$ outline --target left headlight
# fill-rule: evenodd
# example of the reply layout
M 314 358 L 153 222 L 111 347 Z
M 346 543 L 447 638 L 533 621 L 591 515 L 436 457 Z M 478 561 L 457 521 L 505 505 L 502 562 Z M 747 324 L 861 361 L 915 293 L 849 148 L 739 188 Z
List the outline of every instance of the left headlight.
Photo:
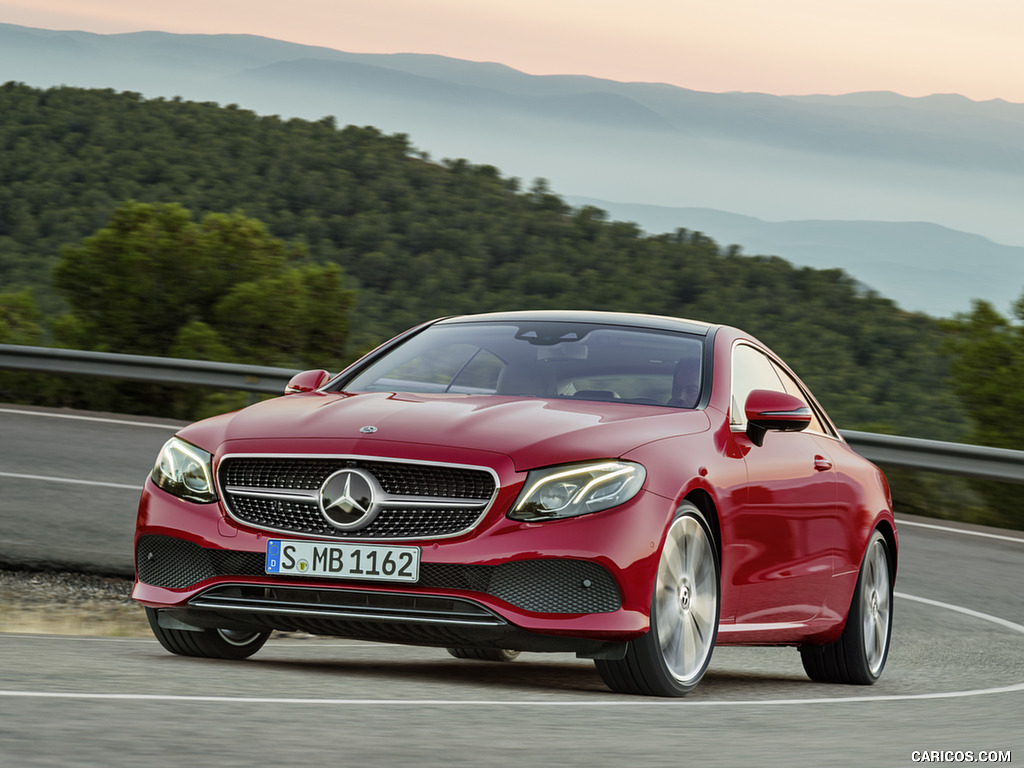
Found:
M 644 466 L 630 462 L 610 460 L 606 461 L 568 465 L 531 471 L 523 490 L 508 516 L 513 519 L 526 522 L 566 518 L 603 510 L 622 504 L 635 496 L 642 486 L 646 476 Z
M 205 451 L 174 437 L 167 441 L 158 455 L 152 474 L 152 479 L 157 486 L 174 495 L 187 500 L 202 503 L 214 502 L 217 498 L 212 477 L 212 455 Z

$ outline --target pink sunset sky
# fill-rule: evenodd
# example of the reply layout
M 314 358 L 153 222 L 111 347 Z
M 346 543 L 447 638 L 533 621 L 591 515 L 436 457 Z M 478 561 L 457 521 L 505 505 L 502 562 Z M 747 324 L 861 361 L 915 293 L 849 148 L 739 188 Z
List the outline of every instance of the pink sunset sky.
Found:
M 373 0 L 174 0 L 167 4 L 121 0 L 0 0 L 0 22 L 52 29 L 70 29 L 104 33 L 156 30 L 180 33 L 246 33 L 354 52 L 383 53 L 409 52 L 438 54 L 477 61 L 497 61 L 532 74 L 584 74 L 624 81 L 665 82 L 702 91 L 754 91 L 778 94 L 839 93 L 887 89 L 909 96 L 956 92 L 976 100 L 999 98 L 1024 104 L 1024 2 L 1013 0 L 723 0 L 715 2 L 683 0 Z

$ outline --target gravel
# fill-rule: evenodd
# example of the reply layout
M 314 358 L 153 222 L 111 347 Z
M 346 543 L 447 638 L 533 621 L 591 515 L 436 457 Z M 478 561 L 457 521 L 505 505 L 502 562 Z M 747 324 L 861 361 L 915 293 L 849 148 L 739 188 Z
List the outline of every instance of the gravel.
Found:
M 0 570 L 0 632 L 152 637 L 142 608 L 130 599 L 132 581 L 127 579 L 66 572 L 41 572 Z

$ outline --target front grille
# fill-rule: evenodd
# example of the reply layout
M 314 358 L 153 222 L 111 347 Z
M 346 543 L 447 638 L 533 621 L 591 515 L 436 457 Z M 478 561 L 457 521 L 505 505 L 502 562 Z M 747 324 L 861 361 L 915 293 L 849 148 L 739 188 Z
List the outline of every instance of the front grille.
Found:
M 497 489 L 494 475 L 486 469 L 453 466 L 372 460 L 356 457 L 284 457 L 228 456 L 221 462 L 219 470 L 220 485 L 228 512 L 242 523 L 263 529 L 332 538 L 401 539 L 437 538 L 457 535 L 470 529 L 480 520 L 495 497 Z M 386 495 L 376 515 L 366 527 L 356 530 L 339 530 L 323 515 L 318 498 L 320 489 L 330 476 L 341 469 L 359 469 L 372 475 Z
M 470 468 L 368 460 L 355 457 L 324 458 L 254 457 L 226 457 L 220 467 L 222 484 L 226 486 L 287 490 L 318 490 L 329 475 L 343 468 L 359 468 L 371 471 L 385 491 L 398 495 L 408 495 L 439 498 L 470 498 L 488 501 L 494 493 L 495 486 L 493 477 L 489 471 Z
M 506 563 L 494 566 L 421 562 L 419 588 L 476 592 L 493 596 L 523 610 L 541 613 L 603 613 L 619 610 L 622 598 L 611 574 L 601 566 L 590 561 L 569 559 L 533 559 Z M 141 582 L 162 588 L 185 589 L 208 579 L 220 577 L 248 577 L 265 575 L 265 554 L 208 549 L 188 541 L 166 536 L 150 534 L 140 537 L 136 553 L 137 575 Z M 338 582 L 339 587 L 357 588 L 367 583 Z

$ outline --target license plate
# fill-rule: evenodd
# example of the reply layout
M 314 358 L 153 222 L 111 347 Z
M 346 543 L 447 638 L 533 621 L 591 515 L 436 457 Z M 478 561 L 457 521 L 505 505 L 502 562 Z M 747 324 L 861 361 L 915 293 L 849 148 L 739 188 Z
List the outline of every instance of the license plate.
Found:
M 342 579 L 380 580 L 406 582 L 418 582 L 420 551 L 419 547 L 396 547 L 376 545 L 361 545 L 308 541 L 270 540 L 267 547 L 266 570 L 267 574 L 311 576 Z

